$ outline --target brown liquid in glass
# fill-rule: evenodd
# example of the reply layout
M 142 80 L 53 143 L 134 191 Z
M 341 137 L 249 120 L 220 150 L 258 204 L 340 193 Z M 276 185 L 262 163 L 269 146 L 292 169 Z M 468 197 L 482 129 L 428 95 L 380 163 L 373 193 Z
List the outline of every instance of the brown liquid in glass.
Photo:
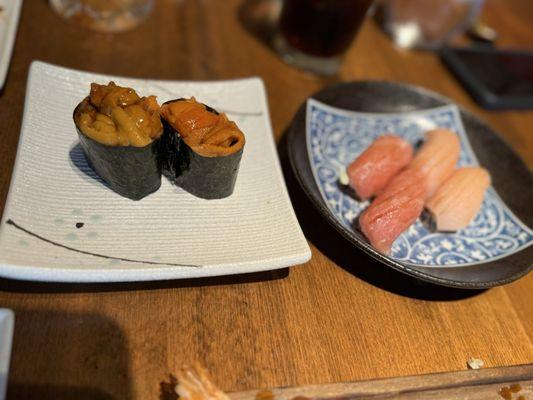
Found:
M 322 57 L 329 57 L 341 54 L 349 47 L 355 34 L 364 20 L 368 9 L 374 0 L 285 0 L 280 20 L 280 29 L 287 42 L 294 48 L 310 55 Z

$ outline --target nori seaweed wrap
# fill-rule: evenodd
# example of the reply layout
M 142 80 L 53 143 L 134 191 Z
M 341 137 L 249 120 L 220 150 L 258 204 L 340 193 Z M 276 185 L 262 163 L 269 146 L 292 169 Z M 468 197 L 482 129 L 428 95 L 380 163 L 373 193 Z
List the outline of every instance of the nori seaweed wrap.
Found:
M 163 173 L 176 183 L 180 187 L 194 195 L 206 199 L 217 199 L 230 196 L 233 192 L 236 180 L 245 142 L 244 135 L 233 121 L 228 120 L 227 116 L 191 98 L 174 100 L 164 103 L 161 108 L 161 113 L 164 129 L 162 140 Z
M 107 85 L 91 84 L 91 94 L 76 107 L 73 116 L 80 142 L 89 165 L 108 185 L 112 190 L 125 197 L 135 200 L 139 200 L 158 189 L 161 183 L 160 142 L 163 129 L 159 115 L 159 107 L 154 96 L 140 98 L 133 89 L 120 87 L 111 82 Z

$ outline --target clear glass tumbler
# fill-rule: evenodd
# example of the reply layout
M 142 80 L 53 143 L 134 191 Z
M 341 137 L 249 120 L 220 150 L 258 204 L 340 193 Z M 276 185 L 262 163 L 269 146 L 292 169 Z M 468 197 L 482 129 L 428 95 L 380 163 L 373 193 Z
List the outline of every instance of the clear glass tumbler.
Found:
M 403 48 L 438 49 L 455 37 L 469 28 L 478 16 L 483 4 L 483 0 L 385 0 L 382 4 L 383 29 L 389 34 L 396 45 Z
M 95 31 L 116 33 L 132 29 L 139 25 L 151 12 L 154 4 L 154 0 L 49 0 L 52 8 L 65 19 L 84 27 Z

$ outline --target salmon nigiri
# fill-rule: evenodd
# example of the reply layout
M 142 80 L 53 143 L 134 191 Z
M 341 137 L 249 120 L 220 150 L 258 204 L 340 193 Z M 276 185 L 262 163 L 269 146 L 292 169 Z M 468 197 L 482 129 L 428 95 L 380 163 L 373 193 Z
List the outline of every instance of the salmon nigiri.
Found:
M 423 209 L 426 193 L 423 174 L 419 170 L 411 169 L 407 169 L 395 177 L 385 189 L 370 205 L 360 216 L 359 221 L 361 230 L 370 242 L 372 246 L 382 253 L 388 254 L 395 239 L 414 222 L 420 215 Z
M 484 196 L 485 191 L 489 187 L 491 179 L 489 174 L 485 169 L 477 167 L 466 167 L 457 169 L 453 173 L 427 202 L 426 207 L 432 218 L 437 230 L 442 231 L 455 231 L 463 228 L 467 226 L 477 214 L 481 206 Z
M 395 175 L 412 161 L 413 155 L 413 148 L 407 141 L 395 135 L 387 134 L 379 137 L 360 155 L 348 166 L 347 171 L 350 186 L 356 193 L 359 198 L 364 200 L 376 195 L 383 190 Z
M 460 153 L 460 144 L 458 136 L 454 133 L 446 129 L 436 129 L 426 133 L 426 139 L 420 150 L 418 151 L 409 167 L 420 170 L 424 176 L 426 188 L 426 198 L 430 198 L 444 181 L 452 174 L 458 161 Z

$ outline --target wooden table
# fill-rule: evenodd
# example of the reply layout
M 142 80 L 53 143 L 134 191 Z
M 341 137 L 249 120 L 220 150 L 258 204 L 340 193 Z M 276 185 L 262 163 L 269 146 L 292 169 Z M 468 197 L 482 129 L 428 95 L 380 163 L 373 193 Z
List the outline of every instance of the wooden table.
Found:
M 352 248 L 317 215 L 287 169 L 287 183 L 302 226 L 312 248 L 313 258 L 309 263 L 286 270 L 250 276 L 150 283 L 97 285 L 69 285 L 0 281 L 0 306 L 12 308 L 17 313 L 9 385 L 9 399 L 158 399 L 160 382 L 181 365 L 196 359 L 206 364 L 222 388 L 229 391 L 278 386 L 343 381 L 464 369 L 467 358 L 481 357 L 489 367 L 533 362 L 533 274 L 507 286 L 479 292 L 464 292 L 422 284 L 382 266 Z M 36 59 L 84 70 L 135 77 L 171 79 L 223 79 L 257 75 L 265 79 L 275 135 L 280 140 L 298 106 L 314 92 L 332 82 L 359 79 L 386 79 L 422 85 L 450 97 L 497 128 L 533 168 L 533 112 L 485 112 L 474 104 L 433 54 L 398 51 L 372 21 L 366 22 L 337 77 L 326 79 L 314 77 L 284 64 L 269 48 L 246 30 L 238 19 L 240 0 L 158 1 L 154 14 L 138 30 L 115 36 L 92 34 L 64 22 L 51 12 L 45 1 L 26 0 L 24 4 L 10 71 L 0 101 L 0 204 L 2 210 L 8 190 L 20 128 L 28 67 Z M 520 9 L 522 1 L 488 0 L 485 20 L 499 28 L 502 45 L 532 44 L 531 7 Z

